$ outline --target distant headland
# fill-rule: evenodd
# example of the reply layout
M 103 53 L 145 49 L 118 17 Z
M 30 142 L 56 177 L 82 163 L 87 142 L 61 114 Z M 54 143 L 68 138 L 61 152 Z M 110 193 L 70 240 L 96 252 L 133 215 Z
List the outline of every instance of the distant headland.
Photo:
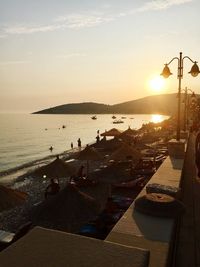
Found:
M 151 114 L 156 113 L 166 115 L 173 115 L 177 110 L 177 99 L 176 94 L 164 94 L 158 95 L 149 96 L 139 99 L 134 100 L 113 105 L 109 105 L 90 102 L 65 104 L 53 107 L 38 111 L 31 113 L 34 114 Z

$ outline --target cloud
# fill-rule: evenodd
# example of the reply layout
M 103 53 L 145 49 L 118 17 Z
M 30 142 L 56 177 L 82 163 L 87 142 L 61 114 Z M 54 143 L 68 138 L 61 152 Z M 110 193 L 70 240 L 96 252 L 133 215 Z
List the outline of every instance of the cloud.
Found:
M 5 34 L 0 34 L 0 39 L 6 38 L 8 36 Z
M 27 61 L 23 60 L 25 61 L 20 60 L 18 61 L 8 61 L 0 62 L 0 66 L 15 65 L 19 64 L 23 64 L 30 63 L 30 61 Z
M 142 6 L 136 10 L 135 11 L 141 12 L 153 10 L 162 10 L 167 9 L 173 6 L 175 6 L 184 4 L 194 1 L 192 0 L 154 0 L 146 3 Z
M 4 37 L 8 34 L 30 34 L 44 32 L 48 32 L 55 31 L 63 29 L 74 29 L 76 30 L 86 28 L 93 27 L 113 21 L 122 17 L 126 17 L 139 12 L 145 12 L 153 10 L 162 10 L 170 8 L 170 7 L 184 4 L 194 1 L 192 0 L 153 0 L 147 2 L 143 5 L 141 7 L 119 13 L 113 14 L 107 14 L 103 12 L 96 12 L 92 11 L 88 12 L 68 14 L 55 18 L 52 23 L 48 25 L 29 26 L 17 25 L 19 26 L 8 27 L 4 29 L 4 34 L 0 35 L 0 38 Z
M 64 16 L 61 16 L 55 19 L 53 24 L 47 25 L 37 26 L 33 27 L 21 26 L 8 27 L 3 30 L 7 34 L 29 34 L 43 32 L 47 32 L 54 31 L 67 28 L 70 29 L 79 29 L 98 26 L 98 25 L 112 21 L 115 19 L 114 16 L 106 16 L 99 13 L 96 13 L 92 15 L 78 14 L 72 14 Z
M 5 29 L 5 33 L 10 34 L 29 34 L 41 32 L 45 32 L 54 31 L 62 28 L 64 26 L 62 25 L 48 25 L 46 26 L 29 27 L 23 26 L 19 26 L 9 27 Z
M 67 59 L 75 57 L 84 57 L 87 55 L 83 53 L 68 53 L 70 54 L 65 54 L 57 55 L 57 58 L 62 58 Z
M 103 23 L 109 22 L 115 19 L 111 16 L 109 17 L 97 14 L 91 15 L 73 14 L 71 15 L 70 15 L 65 18 L 66 20 L 66 27 L 69 28 L 77 29 L 91 27 L 97 26 Z

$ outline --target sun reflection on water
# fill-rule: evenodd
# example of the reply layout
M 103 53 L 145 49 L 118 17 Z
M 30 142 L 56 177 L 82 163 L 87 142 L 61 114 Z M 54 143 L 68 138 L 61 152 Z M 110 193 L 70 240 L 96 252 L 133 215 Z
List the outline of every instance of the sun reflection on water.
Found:
M 163 115 L 153 114 L 151 116 L 151 120 L 150 121 L 154 123 L 158 123 L 163 121 L 164 120 L 164 116 Z

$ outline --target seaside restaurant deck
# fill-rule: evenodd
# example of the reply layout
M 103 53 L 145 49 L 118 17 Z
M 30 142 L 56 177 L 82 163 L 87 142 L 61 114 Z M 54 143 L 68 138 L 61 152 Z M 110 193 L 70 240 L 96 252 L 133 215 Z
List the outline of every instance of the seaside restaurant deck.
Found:
M 5 267 L 9 267 L 46 266 L 50 267 L 75 266 L 131 266 L 135 267 L 144 266 L 156 267 L 177 266 L 200 266 L 198 247 L 200 239 L 199 230 L 191 228 L 191 222 L 196 223 L 200 218 L 198 209 L 195 213 L 191 214 L 191 210 L 197 209 L 193 205 L 195 201 L 199 198 L 200 186 L 196 182 L 196 172 L 194 162 L 194 140 L 195 136 L 191 134 L 187 147 L 186 153 L 184 158 L 179 158 L 167 157 L 163 163 L 118 222 L 114 227 L 105 240 L 100 240 L 69 234 L 63 232 L 45 229 L 38 227 L 35 228 L 25 236 L 0 253 L 0 266 Z M 151 183 L 158 183 L 166 186 L 181 187 L 182 200 L 186 207 L 186 211 L 181 219 L 158 217 L 144 214 L 135 210 L 135 203 L 137 199 L 146 194 L 146 187 Z M 193 191 L 195 183 L 195 192 Z

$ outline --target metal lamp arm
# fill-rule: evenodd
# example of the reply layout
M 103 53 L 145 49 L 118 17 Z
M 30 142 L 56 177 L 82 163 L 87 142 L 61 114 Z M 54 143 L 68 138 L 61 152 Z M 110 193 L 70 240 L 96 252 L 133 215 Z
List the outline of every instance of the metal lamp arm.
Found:
M 171 64 L 175 59 L 177 59 L 179 63 L 179 58 L 177 57 L 175 57 L 173 58 L 168 62 L 170 63 L 167 63 L 167 65 Z
M 185 88 L 181 89 L 181 91 L 187 93 L 189 90 L 192 94 L 193 93 L 195 92 L 188 88 L 184 89 Z
M 182 60 L 186 59 L 185 58 L 189 59 L 192 63 L 197 63 L 197 62 L 192 60 L 190 57 L 186 56 L 184 56 Z
M 189 89 L 183 89 L 185 88 L 181 89 L 181 92 L 187 93 L 187 90 Z
M 191 91 L 189 92 L 194 93 L 194 91 L 192 91 L 192 90 L 188 88 L 187 91 Z

